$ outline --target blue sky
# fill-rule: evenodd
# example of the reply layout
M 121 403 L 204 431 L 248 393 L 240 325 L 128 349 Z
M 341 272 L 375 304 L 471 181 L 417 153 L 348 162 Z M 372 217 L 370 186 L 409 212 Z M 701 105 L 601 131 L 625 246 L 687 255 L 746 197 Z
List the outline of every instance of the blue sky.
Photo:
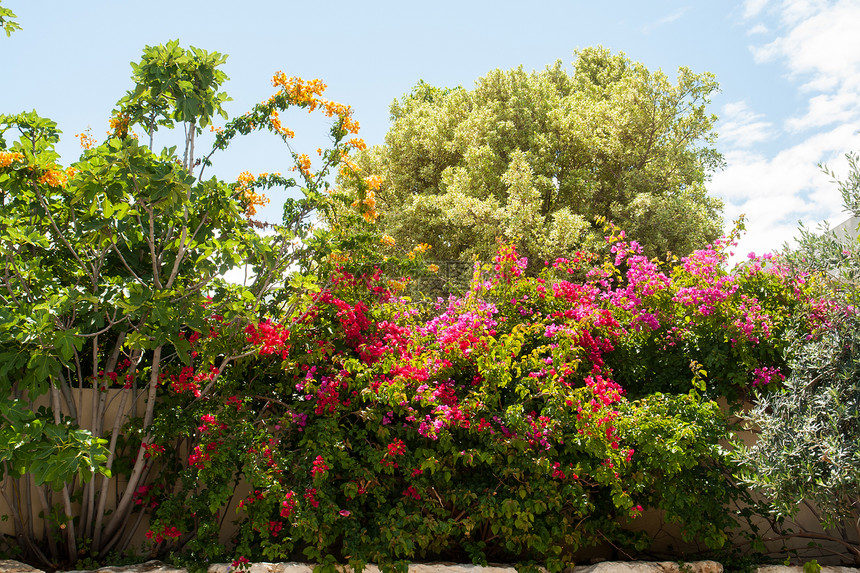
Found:
M 422 79 L 434 85 L 471 87 L 476 79 L 494 68 L 540 69 L 558 59 L 569 65 L 575 49 L 599 44 L 673 76 L 679 66 L 714 73 L 722 88 L 710 107 L 720 118 L 718 148 L 726 157 L 727 168 L 714 175 L 708 190 L 725 200 L 727 226 L 742 212 L 748 216 L 748 230 L 739 251 L 774 251 L 796 234 L 798 220 L 813 226 L 825 219 L 836 225 L 845 219 L 836 188 L 816 165 L 823 161 L 844 175 L 844 153 L 860 147 L 860 0 L 757 0 L 708 2 L 669 0 L 600 2 L 571 0 L 525 2 L 450 0 L 428 2 L 331 0 L 325 3 L 264 0 L 230 1 L 2 0 L 17 16 L 23 30 L 0 40 L 0 114 L 34 109 L 58 122 L 65 138 L 59 149 L 68 164 L 80 151 L 73 135 L 90 127 L 95 136 L 104 134 L 112 105 L 131 87 L 129 61 L 138 61 L 143 47 L 178 38 L 182 44 L 230 54 L 224 69 L 231 79 L 224 87 L 233 98 L 226 109 L 236 115 L 270 95 L 273 72 L 325 80 L 328 98 L 352 105 L 368 145 L 382 143 L 388 127 L 388 105 Z M 262 136 L 244 142 L 216 161 L 216 175 L 233 180 L 240 171 L 286 171 L 289 159 L 273 139 Z M 309 152 L 325 144 L 325 124 L 300 111 L 281 120 L 297 131 L 296 149 Z M 278 218 L 277 196 L 263 214 L 272 221 Z M 158 145 L 175 143 L 164 135 Z

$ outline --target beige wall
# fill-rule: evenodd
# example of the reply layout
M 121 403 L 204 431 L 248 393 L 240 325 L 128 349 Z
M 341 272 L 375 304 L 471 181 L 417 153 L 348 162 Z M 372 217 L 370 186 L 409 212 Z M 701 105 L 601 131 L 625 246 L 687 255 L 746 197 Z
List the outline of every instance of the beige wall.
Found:
M 694 554 L 708 549 L 703 545 L 683 543 L 678 525 L 665 522 L 662 512 L 651 510 L 628 525 L 632 530 L 645 531 L 655 539 L 654 554 L 662 555 Z M 75 400 L 84 428 L 91 429 L 93 403 L 91 390 L 75 391 Z M 810 539 L 796 538 L 785 540 L 776 540 L 768 544 L 768 549 L 776 555 L 783 555 L 785 546 L 803 553 L 811 551 L 808 547 Z M 796 523 L 814 534 L 827 534 L 819 526 L 812 510 L 807 507 L 802 507 Z M 583 559 L 598 558 L 626 558 L 624 554 L 607 545 L 587 549 L 582 552 Z M 109 428 L 116 417 L 120 390 L 108 390 L 104 395 L 107 407 L 104 425 Z M 250 490 L 246 483 L 240 483 L 233 501 L 233 507 L 227 509 L 230 516 L 235 515 L 235 506 Z M 141 547 L 145 539 L 144 535 L 147 528 L 147 521 L 143 520 L 137 530 L 131 547 Z M 125 412 L 141 416 L 145 407 L 143 399 L 139 398 L 132 409 L 130 403 Z M 118 500 L 116 479 L 109 490 L 108 508 L 114 508 Z M 12 519 L 0 522 L 0 533 L 11 535 L 15 532 Z M 227 542 L 235 533 L 232 529 L 231 519 L 225 519 L 226 528 L 222 532 L 222 541 Z M 776 537 L 764 520 L 758 520 L 757 525 L 764 537 Z M 7 496 L 17 491 L 11 480 L 6 480 L 0 486 Z M 817 557 L 821 563 L 837 563 L 835 559 L 822 557 L 822 550 L 815 549 L 811 557 Z M 824 554 L 835 551 L 843 554 L 845 549 L 835 544 L 825 544 Z M 17 480 L 19 498 L 24 504 L 23 490 L 26 486 L 22 480 Z M 0 515 L 9 514 L 10 508 L 0 497 Z M 40 507 L 40 502 L 34 491 L 30 491 L 32 507 Z M 753 434 L 748 432 L 741 437 L 749 444 L 755 439 Z M 34 523 L 34 528 L 37 533 L 42 529 L 42 523 Z M 737 540 L 742 544 L 747 542 L 740 535 Z M 860 540 L 853 536 L 854 543 L 860 545 Z M 35 406 L 48 404 L 38 401 Z M 55 495 L 53 502 L 59 501 Z
M 99 408 L 97 400 L 104 400 L 104 428 L 103 437 L 106 437 L 117 417 L 121 394 L 125 390 L 117 389 L 109 389 L 101 393 L 94 393 L 92 389 L 73 389 L 71 393 L 78 416 L 79 427 L 93 431 L 92 416 L 94 406 Z M 7 497 L 15 496 L 20 507 L 24 508 L 27 504 L 26 490 L 30 491 L 29 502 L 34 509 L 32 513 L 38 521 L 32 525 L 39 538 L 43 525 L 37 516 L 43 506 L 31 477 L 27 475 L 17 480 L 6 479 L 0 482 L 0 490 Z M 145 403 L 141 392 L 134 400 L 131 393 L 126 400 L 124 411 L 126 417 L 143 415 Z M 109 481 L 107 509 L 115 509 L 118 498 L 117 487 L 123 488 L 126 484 L 116 478 Z M 12 519 L 4 521 L 0 520 L 0 534 L 14 535 L 14 523 Z M 12 509 L 4 497 L 0 495 L 0 515 L 11 515 Z M 49 395 L 39 397 L 31 406 L 33 409 L 43 406 L 50 406 L 51 401 Z M 52 507 L 62 501 L 58 494 L 47 491 L 48 505 Z M 71 410 L 61 398 L 61 411 L 64 416 L 71 416 Z M 23 511 L 21 517 L 25 524 L 29 512 Z M 73 511 L 77 512 L 80 508 L 78 504 L 73 504 Z M 97 485 L 100 486 L 101 476 L 96 476 Z

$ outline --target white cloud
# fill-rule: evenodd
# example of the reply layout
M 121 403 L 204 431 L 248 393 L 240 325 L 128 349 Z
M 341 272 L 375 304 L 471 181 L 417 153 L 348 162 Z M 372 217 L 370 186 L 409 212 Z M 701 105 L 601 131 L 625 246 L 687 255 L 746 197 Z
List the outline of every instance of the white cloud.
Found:
M 747 31 L 747 35 L 759 35 L 768 34 L 769 30 L 765 25 L 761 24 L 757 24 L 751 28 Z
M 731 151 L 725 154 L 727 168 L 714 176 L 709 188 L 713 194 L 722 198 L 726 205 L 725 214 L 727 226 L 742 213 L 746 214 L 748 234 L 741 240 L 740 249 L 744 252 L 755 251 L 759 253 L 777 250 L 797 234 L 797 221 L 802 221 L 813 228 L 825 218 L 834 226 L 848 217 L 841 209 L 841 198 L 837 188 L 817 166 L 821 161 L 830 164 L 837 173 L 845 173 L 844 151 L 852 149 L 860 149 L 860 137 L 852 125 L 842 125 L 829 131 L 817 134 L 796 145 L 785 149 L 772 158 L 743 151 Z
M 763 115 L 754 113 L 743 100 L 724 105 L 720 113 L 721 120 L 717 128 L 721 145 L 726 145 L 730 148 L 745 148 L 773 137 L 773 130 L 771 122 L 763 121 Z
M 830 125 L 834 123 L 860 120 L 860 10 L 860 3 L 856 0 L 785 0 L 779 8 L 783 34 L 766 45 L 752 48 L 756 62 L 784 61 L 790 77 L 800 81 L 802 90 L 811 94 L 804 115 L 787 120 L 786 126 L 789 130 L 798 131 Z
M 647 24 L 642 28 L 642 32 L 645 34 L 649 33 L 655 29 L 662 26 L 673 22 L 681 18 L 687 10 L 687 8 L 682 8 L 652 23 Z
M 828 0 L 783 0 L 781 8 L 781 17 L 787 24 L 791 25 L 805 20 L 811 17 L 817 12 L 826 9 L 829 3 Z
M 761 13 L 768 3 L 768 0 L 746 0 L 744 4 L 744 8 L 743 19 L 749 19 L 757 16 Z
M 844 153 L 860 149 L 860 35 L 860 0 L 745 0 L 744 23 L 750 27 L 749 35 L 759 38 L 767 32 L 773 40 L 751 48 L 756 63 L 771 62 L 784 66 L 787 77 L 796 83 L 798 90 L 795 94 L 806 100 L 800 112 L 784 119 L 768 118 L 774 122 L 782 122 L 783 129 L 775 128 L 741 101 L 725 106 L 719 133 L 730 145 L 725 155 L 728 168 L 714 176 L 709 189 L 725 200 L 727 225 L 741 213 L 746 213 L 748 234 L 741 241 L 739 251 L 767 252 L 777 250 L 797 236 L 798 220 L 814 230 L 824 219 L 834 226 L 847 219 L 838 189 L 818 167 L 818 163 L 827 163 L 838 173 L 846 173 Z M 789 135 L 793 136 L 790 145 L 771 155 L 752 151 L 755 145 L 766 140 L 773 146 Z
M 810 98 L 808 102 L 808 110 L 803 116 L 786 119 L 786 128 L 793 132 L 799 132 L 818 127 L 822 127 L 838 123 L 850 123 L 856 121 L 860 112 L 860 98 L 857 93 L 841 90 L 834 94 L 823 94 Z
M 854 76 L 860 62 L 860 35 L 857 31 L 860 20 L 860 3 L 855 0 L 840 0 L 820 7 L 813 11 L 805 11 L 806 17 L 799 20 L 787 15 L 791 7 L 785 7 L 782 17 L 785 34 L 772 42 L 752 51 L 758 61 L 769 61 L 779 58 L 785 58 L 790 74 L 799 75 L 809 74 L 815 82 L 822 77 L 831 82 L 838 82 Z

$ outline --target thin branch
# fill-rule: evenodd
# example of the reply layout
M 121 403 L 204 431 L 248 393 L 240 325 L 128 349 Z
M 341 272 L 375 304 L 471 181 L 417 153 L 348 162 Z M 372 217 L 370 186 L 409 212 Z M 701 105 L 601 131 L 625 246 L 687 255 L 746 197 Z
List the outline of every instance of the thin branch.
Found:
M 113 237 L 111 237 L 111 243 L 115 253 L 116 253 L 125 269 L 132 275 L 137 282 L 145 286 L 146 284 L 131 268 L 121 253 Z
M 167 288 L 171 288 L 178 274 L 180 264 L 184 258 L 188 243 L 189 244 L 193 241 L 202 228 L 205 223 L 208 222 L 208 215 L 203 215 L 199 224 L 191 236 L 192 237 L 187 237 L 187 226 L 183 226 L 182 233 L 180 239 L 180 247 L 178 252 L 167 284 Z M 187 219 L 187 211 L 185 215 Z
M 144 209 L 148 216 L 148 229 L 144 229 L 145 240 L 149 248 L 150 253 L 153 278 L 156 288 L 161 289 L 162 287 L 158 271 L 158 258 L 156 251 L 154 240 L 155 236 L 154 219 L 154 211 L 152 207 L 146 204 L 139 198 L 137 203 Z M 135 177 L 133 180 L 138 197 L 140 193 L 139 187 Z
M 98 550 L 102 549 L 102 537 L 109 539 L 111 543 L 115 543 L 113 538 L 127 518 L 130 510 L 134 492 L 137 488 L 145 465 L 143 448 L 139 448 L 134 465 L 123 495 L 110 520 L 102 531 L 100 526 L 95 529 L 94 547 Z M 146 409 L 144 416 L 143 429 L 146 433 L 142 441 L 147 442 L 152 439 L 152 433 L 148 431 L 152 424 L 154 415 L 154 410 L 161 366 L 161 355 L 163 346 L 159 345 L 153 351 L 148 389 L 148 395 Z M 97 515 L 98 521 L 97 525 L 101 525 L 102 515 Z
M 64 233 L 61 232 L 56 223 L 49 207 L 46 201 L 40 192 L 38 186 L 34 182 L 33 186 L 34 192 L 39 202 L 45 211 L 51 226 L 55 232 L 56 236 L 64 245 L 76 260 L 82 269 L 86 271 L 87 270 L 87 266 L 66 238 Z M 95 283 L 95 274 L 90 271 L 89 276 L 92 283 Z

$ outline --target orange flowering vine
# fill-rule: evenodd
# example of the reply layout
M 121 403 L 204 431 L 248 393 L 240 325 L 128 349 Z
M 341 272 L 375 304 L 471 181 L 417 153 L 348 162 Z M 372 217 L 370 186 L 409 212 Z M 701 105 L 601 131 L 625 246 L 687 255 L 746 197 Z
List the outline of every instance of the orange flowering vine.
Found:
M 318 79 L 306 81 L 298 77 L 287 77 L 283 72 L 279 71 L 272 77 L 272 83 L 274 87 L 280 87 L 289 96 L 291 101 L 298 105 L 309 105 L 309 112 L 314 111 L 319 104 L 324 101 L 319 98 L 328 86 Z
M 259 127 L 265 127 L 287 139 L 294 138 L 295 132 L 282 124 L 279 112 L 293 105 L 308 108 L 309 113 L 319 109 L 326 117 L 334 118 L 333 133 L 336 147 L 329 153 L 317 148 L 317 154 L 325 160 L 317 174 L 312 171 L 310 157 L 306 154 L 293 153 L 294 165 L 291 171 L 299 171 L 311 185 L 315 185 L 311 178 L 321 179 L 336 163 L 341 177 L 359 179 L 364 188 L 370 190 L 370 194 L 359 199 L 361 215 L 369 222 L 374 222 L 379 216 L 376 210 L 376 201 L 373 191 L 380 189 L 381 180 L 377 177 L 360 180 L 361 169 L 349 158 L 352 150 L 364 151 L 368 146 L 359 136 L 343 140 L 349 133 L 358 134 L 359 124 L 352 116 L 352 107 L 322 97 L 327 87 L 320 79 L 306 80 L 295 76 L 289 77 L 279 70 L 272 78 L 272 86 L 279 90 L 250 111 L 242 118 L 217 131 L 215 147 L 221 150 L 236 133 L 246 133 Z M 241 185 L 249 211 L 253 211 L 254 204 L 262 200 L 261 196 L 252 192 L 249 185 Z
M 325 100 L 321 100 L 324 107 L 324 112 L 327 117 L 332 117 L 336 115 L 341 119 L 343 126 L 343 130 L 355 134 L 360 130 L 359 123 L 352 118 L 352 110 L 351 106 Z
M 311 160 L 307 154 L 299 154 L 297 157 L 297 166 L 292 169 L 294 170 L 297 168 L 306 176 L 309 177 L 311 176 Z
M 290 129 L 282 126 L 280 121 L 279 114 L 277 110 L 273 110 L 270 115 L 269 120 L 274 130 L 281 134 L 285 137 L 289 138 L 293 138 L 296 134 Z
M 343 129 L 354 134 L 359 132 L 359 123 L 352 118 L 352 110 L 351 106 L 338 103 L 321 97 L 328 86 L 319 79 L 307 81 L 295 76 L 288 78 L 283 72 L 279 71 L 272 78 L 273 87 L 279 87 L 289 98 L 291 102 L 297 105 L 303 105 L 309 107 L 309 113 L 321 106 L 324 114 L 328 117 L 338 116 L 342 122 Z
M 356 199 L 351 205 L 352 207 L 361 209 L 361 214 L 367 222 L 373 223 L 378 219 L 379 215 L 375 208 L 376 206 L 376 200 L 374 191 L 370 191 L 364 199 Z
M 421 243 L 412 249 L 407 255 L 410 260 L 413 260 L 417 254 L 422 254 L 426 252 L 433 247 L 429 244 L 425 243 Z
M 334 252 L 328 255 L 328 260 L 333 263 L 342 263 L 349 262 L 351 259 L 350 255 L 347 253 Z
M 340 177 L 348 178 L 359 173 L 360 171 L 360 167 L 352 161 L 347 151 L 341 151 L 341 165 L 339 171 Z
M 373 175 L 365 178 L 365 182 L 370 189 L 377 191 L 381 188 L 382 178 L 376 175 Z
M 366 144 L 363 139 L 359 138 L 350 138 L 346 143 L 350 146 L 359 151 L 362 151 L 366 149 Z
M 56 166 L 53 166 L 48 168 L 38 176 L 37 181 L 41 184 L 45 184 L 51 187 L 64 187 L 68 184 L 68 180 L 75 175 L 77 171 L 73 168 L 69 168 L 64 171 Z M 16 162 L 24 162 L 24 155 L 19 152 L 8 152 L 0 151 L 0 168 L 5 168 Z M 35 173 L 36 169 L 30 165 L 29 171 Z
M 128 135 L 129 117 L 124 114 L 118 114 L 111 117 L 109 123 L 111 131 L 109 134 L 119 137 L 125 137 Z

